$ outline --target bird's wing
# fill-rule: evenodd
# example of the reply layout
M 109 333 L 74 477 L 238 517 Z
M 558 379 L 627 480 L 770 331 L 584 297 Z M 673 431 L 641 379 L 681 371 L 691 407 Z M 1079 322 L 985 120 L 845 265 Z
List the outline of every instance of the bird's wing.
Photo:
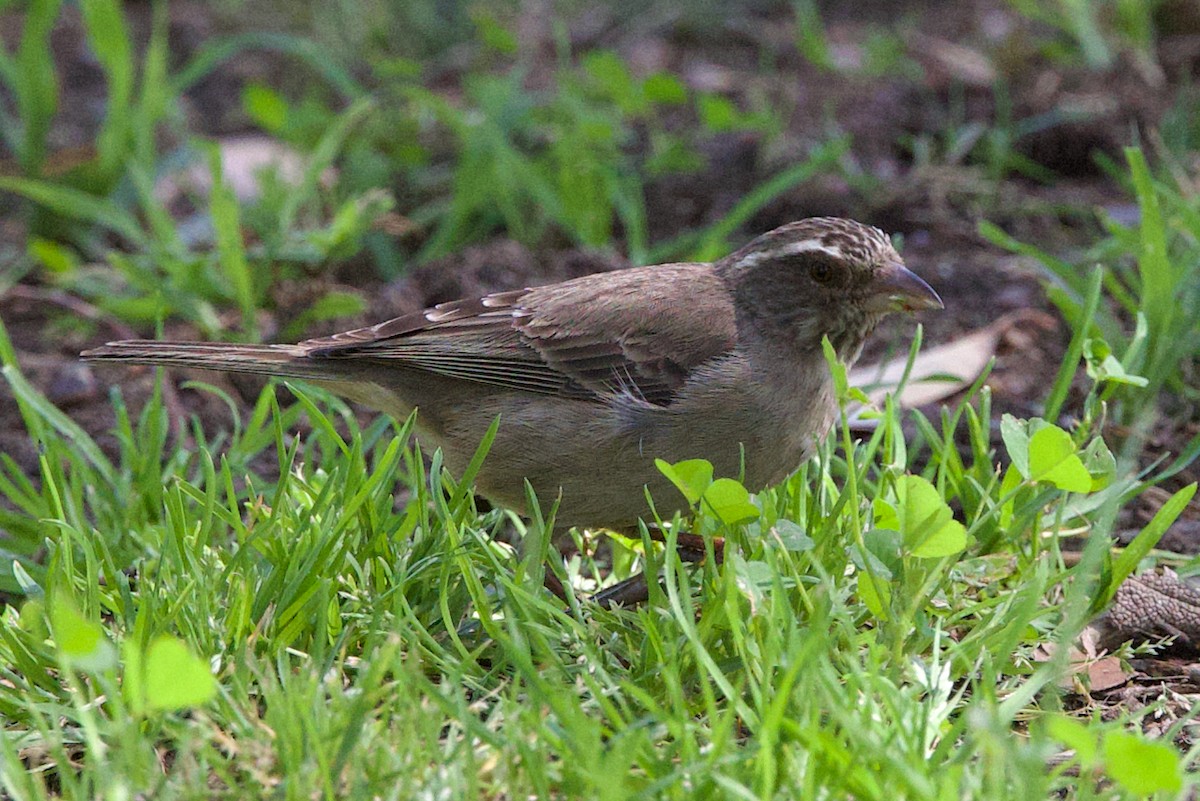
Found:
M 498 293 L 476 300 L 451 302 L 373 326 L 302 343 L 310 358 L 396 360 L 407 366 L 459 379 L 534 393 L 600 399 L 619 392 L 656 405 L 667 405 L 697 365 L 729 351 L 736 342 L 735 316 L 728 291 L 707 265 L 682 264 L 632 269 L 584 277 L 553 286 Z

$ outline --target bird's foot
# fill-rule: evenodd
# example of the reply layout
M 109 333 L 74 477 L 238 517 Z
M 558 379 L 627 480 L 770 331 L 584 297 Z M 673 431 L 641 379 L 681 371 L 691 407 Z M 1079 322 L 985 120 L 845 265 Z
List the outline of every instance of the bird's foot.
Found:
M 590 600 L 604 608 L 610 608 L 615 605 L 634 606 L 647 602 L 649 595 L 649 587 L 647 575 L 643 572 L 601 590 L 590 596 Z M 705 539 L 698 535 L 680 532 L 676 538 L 677 552 L 681 561 L 694 564 L 702 562 L 706 556 Z M 718 566 L 724 562 L 724 538 L 713 538 L 713 545 L 715 561 Z M 651 539 L 665 543 L 665 536 L 661 530 L 654 528 L 649 531 Z

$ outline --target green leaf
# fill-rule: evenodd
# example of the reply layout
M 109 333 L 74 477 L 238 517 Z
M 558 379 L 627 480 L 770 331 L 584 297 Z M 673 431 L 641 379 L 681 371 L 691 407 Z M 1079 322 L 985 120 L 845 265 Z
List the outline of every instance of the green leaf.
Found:
M 899 516 L 895 506 L 883 497 L 876 497 L 872 504 L 874 523 L 875 527 L 899 532 L 901 529 L 901 524 Z
M 366 301 L 359 295 L 349 292 L 335 290 L 321 297 L 302 313 L 292 318 L 283 329 L 282 339 L 294 339 L 302 337 L 304 332 L 315 322 L 355 316 L 366 309 Z
M 198 706 L 211 700 L 216 695 L 217 685 L 207 662 L 192 654 L 184 642 L 176 638 L 164 635 L 153 641 L 147 650 L 144 663 L 144 679 L 143 686 L 146 704 L 150 709 L 175 710 Z
M 630 102 L 638 96 L 634 82 L 626 64 L 616 52 L 609 50 L 592 50 L 582 59 L 582 69 L 604 88 L 607 94 L 615 99 Z
M 169 35 L 170 20 L 166 3 L 156 3 L 152 5 L 151 28 L 142 56 L 139 90 L 130 119 L 130 125 L 133 142 L 133 156 L 125 163 L 131 170 L 148 176 L 158 161 L 158 146 L 156 139 L 160 122 L 174 107 L 175 96 L 171 94 L 169 75 L 170 46 Z M 143 199 L 152 193 L 141 194 Z
M 881 621 L 887 621 L 890 617 L 889 612 L 891 587 L 887 582 L 877 577 L 873 577 L 865 571 L 860 571 L 857 576 L 856 589 L 858 597 L 873 615 Z
M 106 637 L 100 624 L 85 617 L 65 595 L 59 594 L 52 599 L 49 610 L 50 622 L 55 644 L 64 663 L 93 672 L 103 671 L 115 665 L 115 652 Z
M 144 653 L 134 638 L 127 638 L 121 646 L 123 671 L 122 678 L 122 694 L 136 716 L 143 716 L 146 708 L 144 678 Z
M 783 547 L 792 552 L 802 552 L 812 550 L 815 546 L 815 542 L 798 523 L 787 519 L 779 519 L 771 528 L 771 532 L 776 536 Z
M 13 578 L 23 595 L 28 599 L 34 600 L 44 598 L 45 593 L 43 588 L 30 574 L 19 558 L 12 560 L 12 568 Z M 0 550 L 5 557 L 9 556 L 9 552 Z M 22 614 L 26 611 L 22 608 Z
M 519 43 L 515 34 L 504 27 L 489 13 L 479 11 L 472 15 L 480 41 L 490 49 L 502 54 L 512 54 L 517 52 L 519 48 Z
M 898 530 L 875 527 L 863 534 L 864 550 L 855 550 L 855 564 L 862 569 L 869 569 L 876 579 L 892 580 L 903 571 L 902 536 Z
M 1098 747 L 1096 734 L 1083 723 L 1076 719 L 1062 714 L 1049 716 L 1045 722 L 1046 732 L 1050 737 L 1070 749 L 1074 750 L 1081 765 L 1086 767 L 1092 765 L 1096 758 Z
M 381 216 L 391 210 L 394 204 L 393 196 L 382 190 L 371 190 L 356 197 L 350 198 L 341 205 L 328 225 L 307 234 L 305 238 L 317 248 L 326 258 L 348 256 L 358 251 L 362 237 Z
M 1086 493 L 1092 490 L 1092 478 L 1076 452 L 1076 447 L 1069 434 L 1061 428 L 1051 425 L 1037 431 L 1029 440 L 1029 479 L 1035 482 L 1047 482 L 1065 491 Z
M 920 476 L 905 475 L 896 484 L 897 501 L 896 512 L 905 548 L 914 556 L 921 558 L 940 558 L 961 552 L 967 546 L 965 527 L 953 518 L 953 512 L 930 482 Z
M 766 591 L 772 587 L 776 579 L 775 571 L 765 562 L 758 560 L 746 560 L 736 554 L 729 562 L 729 569 L 733 571 L 737 585 L 745 597 L 751 601 L 752 610 L 761 605 L 761 601 Z
M 691 506 L 699 502 L 705 491 L 713 483 L 713 469 L 711 463 L 702 459 L 683 460 L 672 465 L 661 459 L 656 459 L 655 464 L 659 471 L 671 481 L 681 492 Z
M 1016 495 L 1008 496 L 1021 485 L 1022 479 L 1021 474 L 1015 462 L 1007 468 L 1001 484 L 998 497 L 1004 500 L 1001 507 L 999 525 L 1004 528 L 1012 523 Z
M 687 89 L 677 77 L 668 73 L 655 73 L 646 78 L 642 84 L 645 97 L 650 102 L 660 104 L 681 104 L 686 102 L 688 97 Z
M 734 479 L 720 478 L 711 483 L 703 494 L 703 502 L 724 524 L 731 525 L 759 518 L 760 511 L 749 499 L 749 493 L 743 485 Z
M 29 256 L 43 265 L 49 272 L 64 275 L 75 273 L 79 265 L 79 258 L 71 249 L 58 243 L 38 237 L 31 237 L 28 241 L 26 247 Z
M 848 389 L 846 396 L 846 400 L 852 402 L 858 403 L 868 407 L 872 404 L 871 398 L 859 387 L 853 386 Z M 876 415 L 877 418 L 881 415 Z
M 1103 754 L 1106 773 L 1115 781 L 1135 796 L 1147 796 L 1159 792 L 1177 793 L 1182 787 L 1182 779 L 1179 754 L 1166 743 L 1148 741 L 1140 736 L 1122 731 L 1113 731 L 1106 734 L 1103 741 Z
M 122 297 L 102 298 L 98 299 L 96 305 L 113 316 L 123 321 L 135 323 L 152 324 L 163 317 L 166 308 L 162 294 L 157 294 L 153 296 L 135 297 Z
M 697 110 L 703 127 L 710 132 L 727 132 L 736 129 L 740 117 L 740 113 L 732 101 L 722 96 L 711 94 L 704 94 L 699 97 L 697 103 Z
M 1028 477 L 1029 473 L 1029 457 L 1028 453 L 1029 441 L 1028 423 L 1007 413 L 1002 416 L 1001 423 L 1001 435 L 1012 463 L 1017 469 L 1021 476 Z
M 1097 383 L 1108 382 L 1139 387 L 1145 387 L 1150 383 L 1145 377 L 1127 373 L 1123 365 L 1112 353 L 1110 346 L 1103 339 L 1089 338 L 1084 342 L 1084 352 L 1087 374 Z
M 253 121 L 268 133 L 278 134 L 286 127 L 289 107 L 283 96 L 272 88 L 258 83 L 252 83 L 243 90 L 242 97 L 243 108 Z
M 361 98 L 353 103 L 328 126 L 311 152 L 300 184 L 292 191 L 287 194 L 279 211 L 277 221 L 279 230 L 287 230 L 293 227 L 303 204 L 315 201 L 321 176 L 332 164 L 356 125 L 376 106 L 371 98 Z
M 335 290 L 328 293 L 317 300 L 303 314 L 309 321 L 322 321 L 356 315 L 364 311 L 367 305 L 363 297 L 355 293 Z
M 1111 485 L 1117 474 L 1117 467 L 1115 458 L 1102 438 L 1096 437 L 1083 452 L 1082 460 L 1092 479 L 1091 491 L 1096 492 L 1102 490 Z
M 18 618 L 20 629 L 40 640 L 47 639 L 51 636 L 46 624 L 46 611 L 45 604 L 36 598 L 31 598 L 21 606 Z

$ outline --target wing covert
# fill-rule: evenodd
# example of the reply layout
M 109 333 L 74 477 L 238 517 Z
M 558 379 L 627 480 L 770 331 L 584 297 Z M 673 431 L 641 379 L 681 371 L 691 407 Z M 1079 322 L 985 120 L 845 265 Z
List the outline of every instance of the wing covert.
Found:
M 497 293 L 477 299 L 450 302 L 371 326 L 301 343 L 311 358 L 379 360 L 454 378 L 518 391 L 599 400 L 620 392 L 656 405 L 666 406 L 697 365 L 731 350 L 737 340 L 734 313 L 728 291 L 707 265 L 681 264 L 623 270 L 593 275 L 550 286 Z

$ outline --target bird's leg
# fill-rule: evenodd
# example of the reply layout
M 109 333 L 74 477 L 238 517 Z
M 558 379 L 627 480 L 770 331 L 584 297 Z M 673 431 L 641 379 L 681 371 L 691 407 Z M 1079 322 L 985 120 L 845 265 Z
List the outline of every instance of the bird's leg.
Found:
M 566 558 L 561 540 L 562 529 L 545 532 L 549 543 L 542 542 L 540 537 L 532 538 L 528 536 L 515 537 L 511 530 L 504 532 L 509 536 L 504 540 L 514 545 L 519 561 L 532 567 L 532 560 L 541 560 L 542 578 L 543 587 L 564 603 L 570 603 L 570 598 L 555 568 L 559 567 L 566 576 Z M 493 508 L 492 503 L 483 496 L 475 495 L 476 506 L 488 511 Z M 533 522 L 529 518 L 525 518 L 528 533 Z M 542 551 L 539 555 L 532 552 L 535 548 Z
M 676 540 L 677 550 L 682 561 L 692 563 L 702 562 L 706 554 L 704 537 L 686 532 L 678 532 Z M 723 563 L 724 555 L 724 539 L 720 537 L 712 538 L 716 563 L 719 565 Z M 651 539 L 658 542 L 666 543 L 665 533 L 656 527 L 650 527 L 649 534 Z
M 570 602 L 567 592 L 561 581 L 548 563 L 545 567 L 543 575 L 543 585 L 547 589 L 565 604 Z
M 592 601 L 605 608 L 618 604 L 625 606 L 632 606 L 647 602 L 649 595 L 648 578 L 643 572 L 594 593 L 591 597 Z M 706 555 L 705 540 L 701 536 L 685 532 L 679 532 L 676 537 L 677 552 L 681 560 L 690 563 L 698 563 L 703 561 Z M 724 557 L 724 538 L 713 538 L 713 545 L 716 564 L 722 564 Z M 651 540 L 666 543 L 666 534 L 656 526 L 647 528 Z

